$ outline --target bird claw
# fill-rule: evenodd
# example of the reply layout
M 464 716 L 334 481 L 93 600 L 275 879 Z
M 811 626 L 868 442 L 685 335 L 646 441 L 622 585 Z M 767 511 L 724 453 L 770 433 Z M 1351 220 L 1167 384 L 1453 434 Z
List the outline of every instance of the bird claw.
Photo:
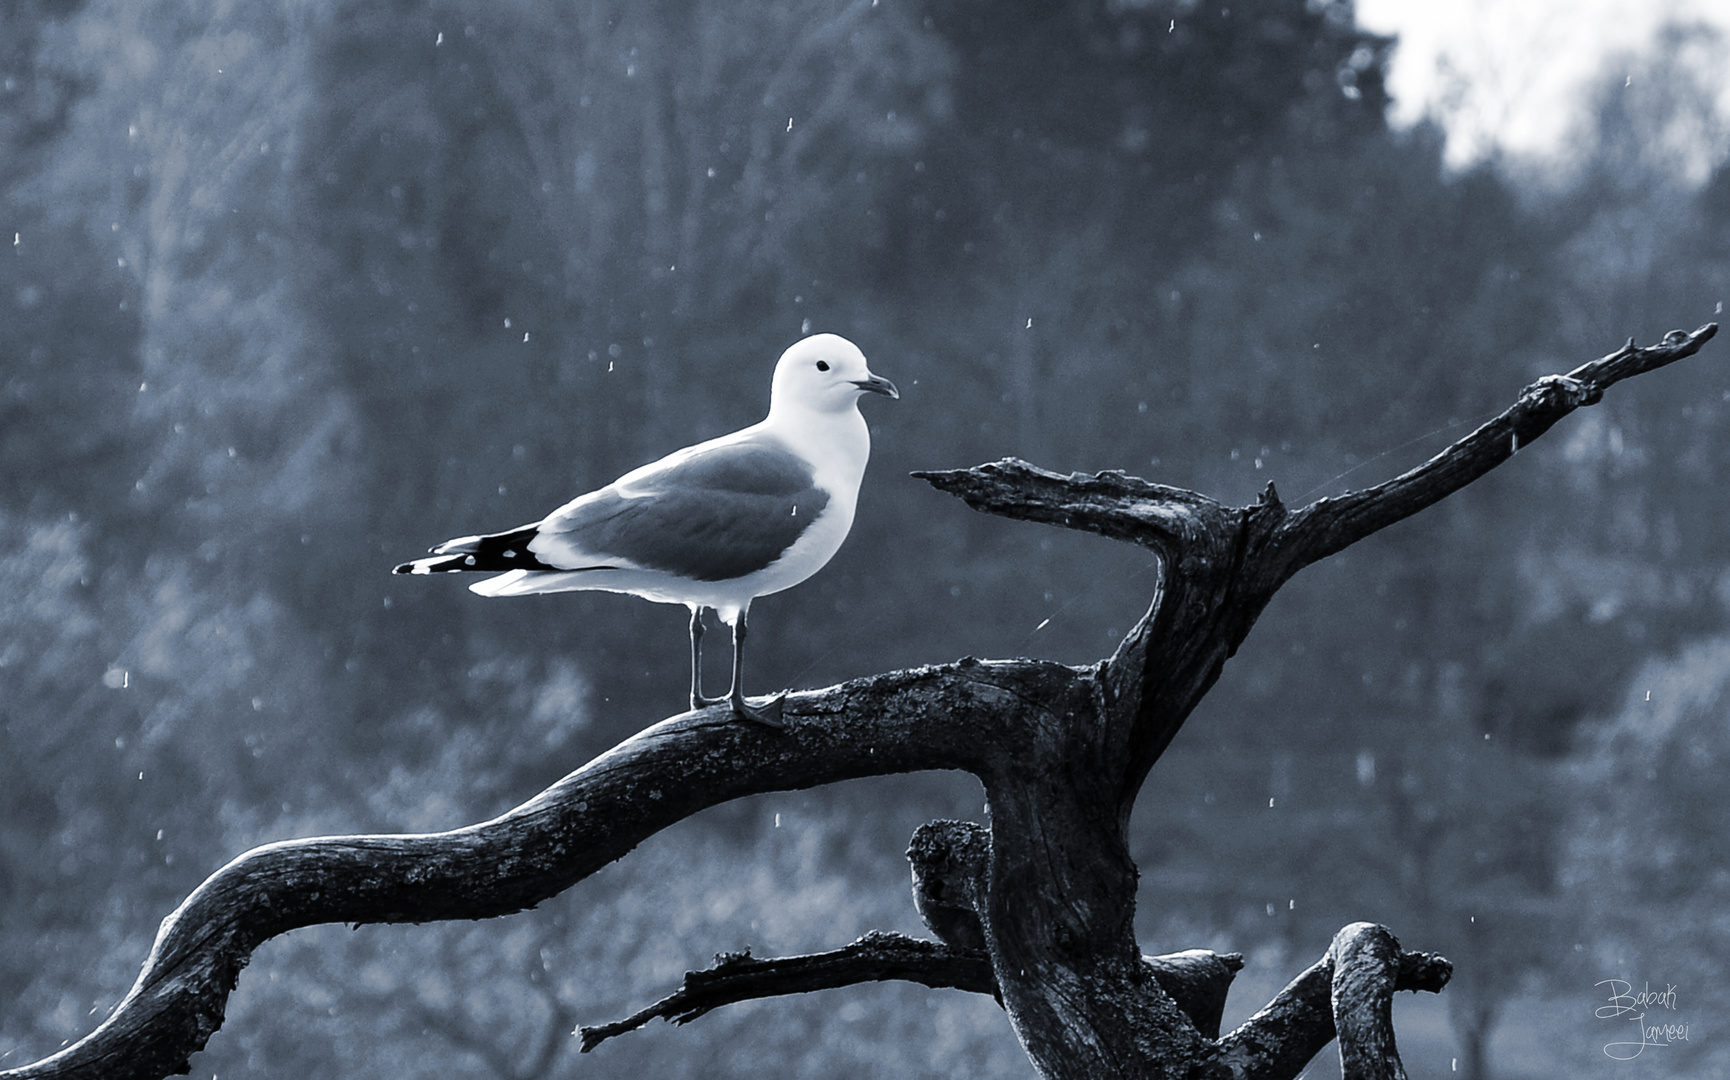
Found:
M 730 706 L 732 713 L 740 719 L 756 723 L 779 730 L 784 730 L 786 725 L 782 715 L 785 694 L 764 700 L 761 706 L 752 706 L 742 696 L 736 697 L 706 698 L 694 695 L 691 699 L 691 712 L 698 712 L 718 706 Z
M 779 730 L 785 729 L 786 725 L 782 717 L 782 707 L 786 695 L 780 695 L 769 699 L 761 706 L 752 706 L 741 697 L 734 697 L 731 703 L 734 714 L 741 719 L 750 721 Z

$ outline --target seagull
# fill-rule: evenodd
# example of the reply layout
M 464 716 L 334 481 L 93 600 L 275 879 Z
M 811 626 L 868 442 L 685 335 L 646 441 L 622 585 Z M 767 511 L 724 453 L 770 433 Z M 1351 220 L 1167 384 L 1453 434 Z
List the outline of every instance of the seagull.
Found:
M 826 565 L 850 531 L 870 448 L 869 429 L 857 406 L 866 392 L 900 398 L 894 383 L 871 372 L 859 347 L 835 334 L 817 334 L 798 341 L 782 354 L 773 373 L 769 412 L 763 421 L 727 435 L 679 450 L 565 504 L 540 521 L 501 533 L 455 538 L 432 548 L 429 556 L 394 567 L 397 574 L 504 571 L 469 587 L 484 597 L 585 590 L 625 593 L 690 608 L 691 675 L 690 704 L 694 711 L 727 701 L 737 717 L 780 728 L 782 695 L 757 708 L 746 702 L 742 690 L 742 656 L 751 601 L 798 585 Z M 705 608 L 733 629 L 732 687 L 726 699 L 710 699 L 701 694 L 701 644 Z

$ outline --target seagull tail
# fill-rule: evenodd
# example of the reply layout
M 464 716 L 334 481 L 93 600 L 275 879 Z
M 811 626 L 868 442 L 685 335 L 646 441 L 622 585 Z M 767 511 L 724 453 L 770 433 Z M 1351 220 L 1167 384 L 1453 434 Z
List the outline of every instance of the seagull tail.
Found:
M 548 571 L 558 569 L 542 562 L 529 551 L 529 545 L 538 532 L 536 526 L 528 526 L 505 533 L 457 538 L 443 543 L 432 549 L 431 556 L 397 565 L 392 572 L 398 574 L 426 574 L 452 572 Z

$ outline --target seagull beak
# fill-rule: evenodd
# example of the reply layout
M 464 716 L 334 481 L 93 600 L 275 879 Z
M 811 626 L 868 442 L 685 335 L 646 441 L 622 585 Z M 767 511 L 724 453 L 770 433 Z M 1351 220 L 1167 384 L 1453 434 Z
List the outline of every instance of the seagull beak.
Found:
M 890 380 L 870 374 L 866 379 L 858 380 L 853 380 L 853 384 L 863 391 L 877 393 L 885 395 L 892 399 L 899 399 L 898 390 Z

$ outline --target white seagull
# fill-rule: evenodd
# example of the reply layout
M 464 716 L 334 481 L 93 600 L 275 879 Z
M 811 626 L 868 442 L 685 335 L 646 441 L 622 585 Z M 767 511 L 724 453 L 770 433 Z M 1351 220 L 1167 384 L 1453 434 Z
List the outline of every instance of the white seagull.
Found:
M 871 373 L 858 346 L 834 334 L 817 334 L 795 343 L 781 355 L 773 375 L 769 413 L 763 421 L 728 435 L 682 449 L 560 507 L 541 521 L 501 533 L 452 539 L 432 548 L 430 556 L 394 567 L 397 574 L 505 571 L 469 587 L 484 597 L 595 589 L 632 594 L 657 602 L 683 604 L 691 610 L 691 707 L 695 710 L 721 702 L 701 695 L 702 610 L 711 609 L 734 630 L 730 708 L 740 717 L 780 728 L 781 696 L 758 708 L 747 704 L 742 692 L 742 652 L 751 600 L 798 585 L 823 567 L 838 550 L 850 529 L 870 446 L 868 427 L 856 404 L 864 392 L 900 397 L 894 383 Z

